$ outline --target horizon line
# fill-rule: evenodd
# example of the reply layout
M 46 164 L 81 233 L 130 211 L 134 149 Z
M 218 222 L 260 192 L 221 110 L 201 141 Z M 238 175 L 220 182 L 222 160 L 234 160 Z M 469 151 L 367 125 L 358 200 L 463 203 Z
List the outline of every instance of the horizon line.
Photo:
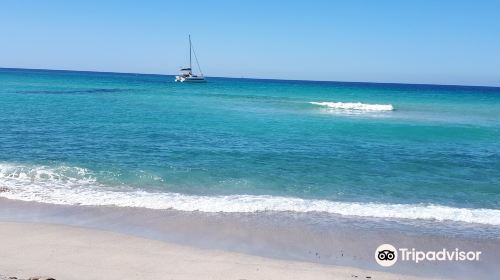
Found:
M 210 78 L 235 79 L 257 80 L 278 81 L 303 82 L 308 82 L 315 83 L 313 82 L 324 83 L 343 83 L 364 84 L 397 85 L 433 86 L 454 87 L 464 87 L 487 88 L 500 89 L 500 85 L 496 86 L 492 85 L 479 85 L 457 84 L 443 84 L 421 83 L 388 82 L 374 81 L 349 81 L 327 80 L 313 80 L 291 79 L 270 78 L 248 77 L 235 77 L 213 76 L 204 76 Z M 98 73 L 109 74 L 117 74 L 140 75 L 168 76 L 174 76 L 177 74 L 147 73 L 121 72 L 109 71 L 82 70 L 60 69 L 31 68 L 2 67 L 0 69 L 15 70 L 23 70 L 46 71 L 74 72 Z

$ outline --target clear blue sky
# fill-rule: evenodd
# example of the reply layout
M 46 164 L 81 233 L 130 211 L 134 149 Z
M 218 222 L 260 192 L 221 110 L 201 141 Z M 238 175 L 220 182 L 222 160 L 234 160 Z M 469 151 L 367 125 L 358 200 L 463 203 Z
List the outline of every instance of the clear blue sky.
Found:
M 294 79 L 487 85 L 500 86 L 500 1 L 377 0 L 309 1 L 194 1 L 102 1 L 0 0 L 0 67 L 61 69 L 148 73 L 175 74 L 179 67 L 187 63 L 187 34 L 192 34 L 202 68 L 207 76 L 250 77 Z

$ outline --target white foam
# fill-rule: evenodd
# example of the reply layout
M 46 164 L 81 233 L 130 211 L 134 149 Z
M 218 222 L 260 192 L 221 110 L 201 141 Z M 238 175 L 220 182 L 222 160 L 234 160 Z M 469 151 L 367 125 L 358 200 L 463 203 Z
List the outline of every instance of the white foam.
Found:
M 492 225 L 500 225 L 500 210 L 492 209 L 481 209 L 455 208 L 446 206 L 422 204 L 396 204 L 341 202 L 265 195 L 242 195 L 208 196 L 189 195 L 174 193 L 150 192 L 128 188 L 118 190 L 102 185 L 95 181 L 86 169 L 66 167 L 52 168 L 41 166 L 31 168 L 0 164 L 0 187 L 7 187 L 6 191 L 0 192 L 0 196 L 5 198 L 46 203 L 66 205 L 137 207 L 156 209 L 173 209 L 185 211 L 224 212 L 249 212 L 272 211 L 313 212 L 320 212 L 352 216 L 409 219 L 419 219 L 487 224 Z M 77 174 L 70 178 L 68 174 Z
M 328 108 L 332 109 L 341 110 L 345 110 L 368 111 L 393 111 L 394 109 L 393 105 L 389 104 L 366 104 L 358 102 L 353 103 L 349 102 L 346 103 L 342 102 L 309 102 L 310 104 L 328 107 Z

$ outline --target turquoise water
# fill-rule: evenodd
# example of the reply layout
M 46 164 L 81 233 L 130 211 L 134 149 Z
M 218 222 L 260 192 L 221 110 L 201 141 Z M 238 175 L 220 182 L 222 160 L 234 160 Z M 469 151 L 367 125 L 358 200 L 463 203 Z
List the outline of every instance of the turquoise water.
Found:
M 169 76 L 57 71 L 0 69 L 0 186 L 8 189 L 0 194 L 7 198 L 65 204 L 111 205 L 188 210 L 241 212 L 264 211 L 330 212 L 344 215 L 444 220 L 500 225 L 500 88 L 260 80 L 211 78 L 207 84 L 178 84 Z

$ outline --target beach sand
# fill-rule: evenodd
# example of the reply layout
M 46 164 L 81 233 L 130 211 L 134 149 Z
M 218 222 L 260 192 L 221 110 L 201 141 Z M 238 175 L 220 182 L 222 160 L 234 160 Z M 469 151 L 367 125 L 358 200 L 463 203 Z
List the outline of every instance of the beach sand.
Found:
M 0 276 L 15 276 L 24 279 L 37 275 L 46 275 L 62 279 L 197 279 L 202 275 L 204 279 L 371 279 L 459 279 L 497 279 L 500 247 L 498 240 L 466 236 L 467 228 L 457 233 L 453 226 L 444 236 L 428 233 L 436 223 L 418 227 L 420 231 L 408 224 L 383 228 L 389 221 L 384 222 L 329 216 L 318 222 L 319 216 L 303 216 L 286 213 L 264 213 L 234 214 L 191 212 L 122 207 L 104 207 L 57 205 L 5 199 L 0 199 Z M 437 248 L 457 248 L 482 251 L 481 262 L 468 262 L 424 263 L 400 262 L 389 268 L 380 267 L 375 261 L 373 253 L 379 244 L 388 243 L 404 248 L 417 248 L 423 250 L 433 250 Z M 489 232 L 497 228 L 480 228 Z
M 5 277 L 14 276 L 21 278 L 26 278 L 36 275 L 45 275 L 60 279 L 229 279 L 371 279 L 417 279 L 424 279 L 415 277 L 344 267 L 273 259 L 217 250 L 200 249 L 110 232 L 63 225 L 20 223 L 4 223 L 0 224 L 0 275 Z

